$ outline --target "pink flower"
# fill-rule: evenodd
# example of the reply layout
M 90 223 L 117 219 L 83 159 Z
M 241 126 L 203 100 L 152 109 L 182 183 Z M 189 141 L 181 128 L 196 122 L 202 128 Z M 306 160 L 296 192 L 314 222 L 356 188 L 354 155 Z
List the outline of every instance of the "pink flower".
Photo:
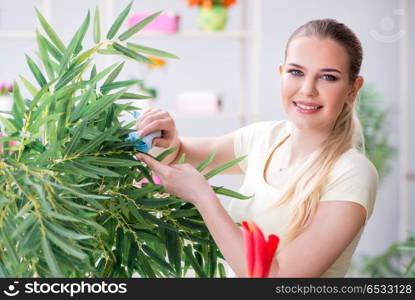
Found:
M 263 233 L 259 227 L 252 221 L 243 221 L 242 224 L 243 237 L 246 259 L 248 277 L 255 278 L 264 278 L 268 277 L 270 268 L 273 260 L 274 255 L 276 251 L 280 240 L 279 237 L 273 234 L 269 235 L 268 240 L 266 242 Z
M 141 180 L 134 184 L 135 187 L 140 188 L 142 187 L 142 184 L 147 183 L 149 182 L 147 178 L 143 177 L 145 178 L 142 178 Z M 157 176 L 153 174 L 152 177 L 154 183 L 157 184 L 162 184 L 162 183 L 161 179 Z

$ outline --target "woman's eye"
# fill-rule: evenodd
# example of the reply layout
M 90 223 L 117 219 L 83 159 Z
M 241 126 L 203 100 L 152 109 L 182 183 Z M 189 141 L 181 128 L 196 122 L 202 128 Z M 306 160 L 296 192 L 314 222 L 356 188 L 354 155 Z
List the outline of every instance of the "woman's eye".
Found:
M 335 76 L 326 74 L 322 76 L 325 77 L 327 80 L 332 81 L 336 81 L 337 79 Z
M 287 72 L 295 76 L 299 76 L 303 74 L 302 73 L 300 70 L 298 70 L 292 69 L 294 70 L 290 70 Z

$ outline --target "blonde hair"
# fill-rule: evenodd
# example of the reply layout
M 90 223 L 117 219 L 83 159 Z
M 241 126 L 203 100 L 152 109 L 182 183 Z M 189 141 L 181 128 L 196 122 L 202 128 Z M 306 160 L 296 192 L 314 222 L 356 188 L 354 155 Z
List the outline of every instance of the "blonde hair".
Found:
M 292 203 L 294 208 L 293 213 L 285 234 L 282 238 L 288 241 L 293 239 L 309 225 L 312 217 L 316 210 L 324 188 L 328 181 L 330 172 L 333 166 L 342 154 L 351 148 L 355 148 L 365 154 L 364 137 L 361 124 L 358 118 L 358 114 L 357 110 L 359 97 L 351 104 L 345 103 L 342 110 L 337 119 L 330 134 L 317 151 L 310 157 L 309 157 L 304 165 L 294 173 L 288 187 L 277 205 L 281 205 L 288 202 Z M 349 77 L 350 83 L 354 82 L 359 74 L 363 53 L 361 45 L 357 37 L 347 26 L 332 19 L 323 19 L 319 20 L 312 20 L 298 28 L 291 36 L 288 41 L 285 51 L 286 58 L 290 42 L 296 38 L 306 36 L 315 36 L 335 41 L 345 49 L 348 55 L 349 61 Z

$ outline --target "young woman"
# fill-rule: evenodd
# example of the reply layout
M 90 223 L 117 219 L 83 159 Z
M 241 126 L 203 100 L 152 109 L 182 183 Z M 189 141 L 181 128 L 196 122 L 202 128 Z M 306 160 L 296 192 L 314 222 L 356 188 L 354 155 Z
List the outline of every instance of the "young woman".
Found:
M 289 39 L 286 47 L 284 63 L 278 69 L 281 76 L 281 100 L 288 120 L 254 123 L 224 136 L 204 138 L 185 138 L 179 137 L 173 120 L 165 110 L 149 108 L 139 118 L 137 127 L 142 136 L 156 130 L 162 130 L 162 137 L 154 140 L 154 145 L 163 148 L 178 146 L 179 150 L 169 158 L 168 164 L 159 162 L 143 154 L 138 155 L 161 179 L 166 191 L 194 204 L 200 212 L 215 241 L 235 274 L 240 277 L 246 277 L 246 269 L 242 233 L 241 229 L 234 223 L 253 219 L 266 234 L 275 233 L 282 239 L 271 266 L 269 277 L 343 277 L 347 272 L 352 256 L 366 223 L 372 212 L 377 193 L 378 175 L 374 165 L 364 156 L 364 142 L 360 123 L 356 115 L 356 96 L 363 83 L 363 78 L 359 74 L 362 61 L 362 47 L 357 37 L 347 26 L 332 19 L 311 20 L 297 29 Z M 228 170 L 228 173 L 244 173 L 245 177 L 240 192 L 246 195 L 255 195 L 251 200 L 233 200 L 228 211 L 223 207 L 205 179 L 193 166 L 199 163 L 214 151 L 218 152 L 210 168 L 247 154 L 244 161 Z M 189 164 L 174 164 L 183 151 Z

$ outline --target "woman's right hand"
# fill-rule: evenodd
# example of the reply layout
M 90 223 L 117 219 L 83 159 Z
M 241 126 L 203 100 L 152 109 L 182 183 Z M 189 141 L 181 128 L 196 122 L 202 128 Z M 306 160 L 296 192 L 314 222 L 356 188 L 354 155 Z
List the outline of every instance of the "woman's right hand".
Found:
M 152 132 L 159 130 L 161 130 L 161 136 L 153 139 L 152 145 L 157 147 L 166 148 L 170 148 L 176 146 L 180 144 L 178 133 L 173 119 L 168 112 L 159 108 L 145 108 L 141 113 L 138 119 L 137 118 L 136 128 L 140 137 L 146 136 Z

